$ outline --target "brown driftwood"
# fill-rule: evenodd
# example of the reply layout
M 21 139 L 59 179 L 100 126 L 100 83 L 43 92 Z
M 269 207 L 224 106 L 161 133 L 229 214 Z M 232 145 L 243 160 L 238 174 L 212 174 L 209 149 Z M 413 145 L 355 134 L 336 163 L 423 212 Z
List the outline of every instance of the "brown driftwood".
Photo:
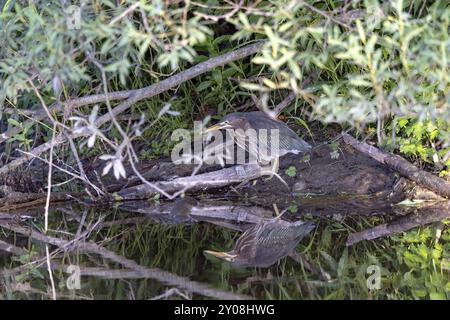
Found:
M 415 213 L 399 218 L 392 222 L 383 224 L 355 233 L 349 235 L 346 245 L 349 246 L 353 245 L 363 240 L 372 240 L 381 237 L 389 236 L 398 233 L 406 231 L 415 227 L 439 221 L 450 217 L 450 201 L 443 202 L 439 202 L 432 205 L 428 205 L 417 208 Z
M 357 141 L 356 139 L 343 132 L 342 136 L 344 142 L 361 152 L 386 165 L 407 178 L 443 197 L 450 198 L 450 183 L 430 173 L 418 168 L 400 156 L 388 153 L 366 143 Z
M 182 193 L 187 190 L 191 191 L 198 190 L 205 188 L 215 188 L 222 187 L 247 180 L 255 179 L 261 176 L 261 167 L 256 164 L 249 164 L 247 165 L 240 165 L 227 168 L 217 171 L 179 178 L 169 181 L 162 181 L 154 183 L 155 186 L 170 194 L 178 193 Z M 146 184 L 140 185 L 124 189 L 115 193 L 116 197 L 121 200 L 132 200 L 149 198 L 158 193 L 156 189 Z

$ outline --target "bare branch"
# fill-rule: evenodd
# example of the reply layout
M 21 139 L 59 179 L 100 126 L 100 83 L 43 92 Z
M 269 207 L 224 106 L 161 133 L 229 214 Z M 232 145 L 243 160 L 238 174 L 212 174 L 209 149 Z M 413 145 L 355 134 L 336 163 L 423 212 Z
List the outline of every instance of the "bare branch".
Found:
M 450 201 L 444 201 L 431 205 L 427 205 L 420 208 L 414 213 L 400 218 L 392 222 L 381 224 L 369 229 L 364 230 L 360 232 L 353 233 L 349 235 L 345 245 L 350 246 L 364 240 L 372 240 L 377 238 L 384 237 L 403 232 L 419 226 L 435 222 L 441 221 L 448 218 L 450 215 Z
M 300 0 L 298 0 L 298 2 L 311 11 L 312 11 L 339 25 L 344 27 L 347 29 L 351 29 L 351 27 L 347 24 L 338 19 L 331 15 L 326 12 L 319 9 L 304 1 Z

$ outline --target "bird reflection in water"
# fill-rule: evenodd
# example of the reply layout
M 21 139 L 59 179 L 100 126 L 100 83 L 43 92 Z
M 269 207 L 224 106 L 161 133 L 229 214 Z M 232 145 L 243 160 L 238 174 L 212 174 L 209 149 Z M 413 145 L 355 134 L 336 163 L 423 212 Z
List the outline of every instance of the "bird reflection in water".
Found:
M 293 253 L 299 242 L 314 229 L 314 224 L 310 222 L 296 221 L 298 222 L 287 222 L 278 218 L 274 218 L 257 224 L 244 232 L 237 241 L 234 249 L 228 252 L 219 252 L 206 250 L 205 253 L 230 262 L 236 266 L 247 267 L 251 266 L 264 268 L 272 265 L 280 259 Z

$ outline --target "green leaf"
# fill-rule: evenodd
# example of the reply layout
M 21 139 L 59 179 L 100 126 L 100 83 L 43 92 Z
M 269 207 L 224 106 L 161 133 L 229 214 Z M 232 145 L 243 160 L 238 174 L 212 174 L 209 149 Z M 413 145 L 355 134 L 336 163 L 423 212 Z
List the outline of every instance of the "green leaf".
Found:
M 290 177 L 295 177 L 297 173 L 297 170 L 295 166 L 290 166 L 289 168 L 285 170 L 285 174 Z
M 10 124 L 16 127 L 22 128 L 20 127 L 22 127 L 21 123 L 16 120 L 12 118 L 8 118 L 7 121 Z
M 298 206 L 296 204 L 294 204 L 292 205 L 287 209 L 292 213 L 297 213 L 298 211 Z
M 445 294 L 440 292 L 434 292 L 430 293 L 430 299 L 433 300 L 446 300 L 447 298 Z
M 346 275 L 346 271 L 348 267 L 347 265 L 348 263 L 348 251 L 347 246 L 344 250 L 342 255 L 338 263 L 337 273 L 338 277 L 342 277 L 342 276 Z
M 201 92 L 202 91 L 206 89 L 211 88 L 212 82 L 208 80 L 206 81 L 205 81 L 201 83 L 197 86 L 197 91 Z

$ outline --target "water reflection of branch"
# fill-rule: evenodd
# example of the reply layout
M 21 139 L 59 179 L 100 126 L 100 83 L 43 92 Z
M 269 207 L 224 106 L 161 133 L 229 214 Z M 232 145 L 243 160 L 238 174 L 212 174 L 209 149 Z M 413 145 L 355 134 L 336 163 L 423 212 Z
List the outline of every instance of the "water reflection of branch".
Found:
M 194 281 L 157 268 L 147 268 L 138 264 L 134 261 L 119 255 L 91 241 L 81 241 L 75 244 L 72 249 L 76 249 L 77 251 L 86 253 L 97 254 L 103 258 L 119 264 L 144 276 L 158 281 L 162 283 L 180 288 L 198 294 L 219 299 L 229 299 L 233 300 L 240 299 L 252 299 L 252 297 L 240 294 L 220 290 L 212 288 L 206 284 Z M 51 244 L 60 248 L 68 248 L 70 241 L 49 236 L 28 228 L 15 224 L 4 224 L 0 223 L 2 227 L 17 233 L 25 235 L 31 238 L 47 244 Z
M 350 246 L 364 240 L 370 240 L 391 235 L 409 230 L 415 227 L 439 221 L 450 217 L 450 202 L 443 202 L 420 208 L 414 213 L 400 218 L 392 222 L 383 224 L 355 233 L 349 235 L 346 245 Z
M 2 240 L 0 240 L 0 251 L 2 251 L 10 253 L 16 255 L 23 255 L 27 253 L 27 252 L 25 249 L 21 248 L 9 243 Z

